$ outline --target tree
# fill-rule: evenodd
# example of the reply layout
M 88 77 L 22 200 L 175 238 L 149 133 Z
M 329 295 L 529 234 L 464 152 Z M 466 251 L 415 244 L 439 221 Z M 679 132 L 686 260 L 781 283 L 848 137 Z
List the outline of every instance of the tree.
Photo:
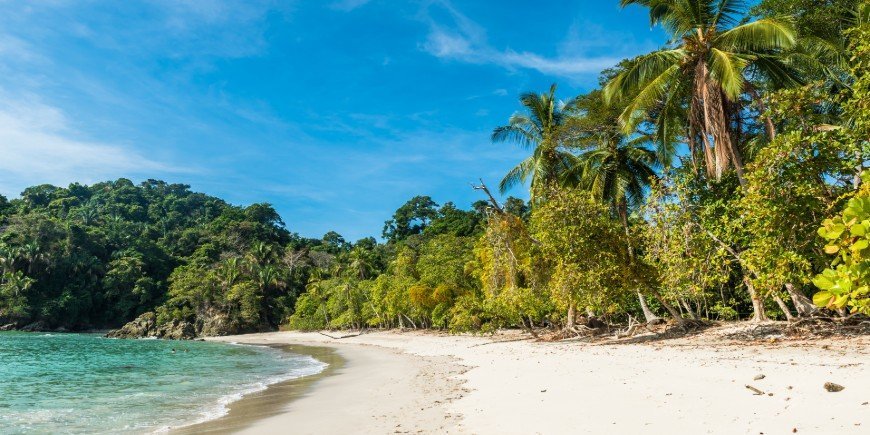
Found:
M 623 227 L 626 238 L 630 237 L 629 213 L 642 204 L 646 190 L 657 177 L 656 168 L 669 164 L 673 156 L 673 148 L 669 146 L 660 147 L 660 154 L 650 148 L 654 143 L 653 137 L 646 134 L 627 135 L 617 127 L 620 107 L 605 104 L 601 91 L 594 91 L 575 100 L 575 109 L 578 113 L 568 124 L 566 131 L 582 151 L 579 156 L 579 163 L 575 169 L 580 187 L 591 192 L 595 199 L 609 206 Z M 650 322 L 658 319 L 649 308 L 642 293 L 638 290 L 637 295 L 646 320 Z M 630 260 L 635 261 L 634 246 L 628 245 Z
M 415 196 L 397 209 L 391 220 L 385 222 L 383 233 L 383 237 L 389 241 L 394 242 L 398 242 L 403 240 L 412 235 L 421 234 L 431 221 L 438 216 L 437 205 L 429 196 Z
M 554 263 L 553 273 L 547 285 L 552 297 L 567 314 L 565 326 L 570 330 L 574 328 L 577 308 L 585 307 L 605 313 L 616 311 L 619 299 L 625 296 L 626 283 L 624 277 L 630 276 L 627 245 L 620 225 L 611 218 L 607 207 L 596 201 L 588 192 L 556 190 L 548 194 L 549 200 L 534 210 L 532 218 L 533 234 L 541 244 L 541 254 Z
M 725 171 L 733 167 L 742 183 L 744 160 L 737 119 L 741 114 L 740 96 L 751 87 L 747 75 L 766 77 L 769 82 L 781 86 L 799 83 L 796 73 L 778 56 L 782 50 L 792 47 L 797 39 L 794 24 L 784 19 L 764 18 L 744 23 L 745 10 L 739 0 L 621 0 L 622 7 L 635 4 L 649 8 L 651 24 L 661 26 L 670 34 L 671 46 L 636 58 L 604 87 L 607 101 L 626 100 L 626 106 L 620 117 L 625 133 L 630 132 L 653 112 L 680 112 L 687 108 L 688 126 L 687 137 L 692 155 L 701 154 L 709 176 L 719 181 Z M 661 119 L 671 119 L 666 115 L 659 115 Z
M 562 183 L 575 163 L 575 157 L 566 148 L 561 139 L 560 131 L 567 117 L 566 111 L 570 109 L 572 102 L 562 103 L 555 98 L 556 85 L 552 84 L 548 93 L 538 94 L 529 92 L 520 95 L 520 102 L 525 109 L 526 113 L 515 113 L 509 120 L 507 125 L 495 128 L 492 134 L 492 142 L 514 142 L 526 149 L 531 149 L 532 154 L 508 172 L 498 186 L 503 194 L 518 184 L 529 182 L 533 200 L 541 199 L 544 193 Z

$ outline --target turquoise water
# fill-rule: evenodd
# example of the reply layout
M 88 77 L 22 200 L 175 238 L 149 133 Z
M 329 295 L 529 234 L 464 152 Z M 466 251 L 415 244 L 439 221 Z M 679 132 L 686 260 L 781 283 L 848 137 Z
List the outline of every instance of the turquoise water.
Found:
M 324 369 L 324 364 L 309 357 L 266 347 L 206 342 L 107 339 L 95 334 L 63 334 L 0 332 L 0 434 L 41 433 L 146 433 L 203 421 L 220 416 L 226 411 L 226 405 L 248 393 L 264 389 L 269 384 L 316 373 Z

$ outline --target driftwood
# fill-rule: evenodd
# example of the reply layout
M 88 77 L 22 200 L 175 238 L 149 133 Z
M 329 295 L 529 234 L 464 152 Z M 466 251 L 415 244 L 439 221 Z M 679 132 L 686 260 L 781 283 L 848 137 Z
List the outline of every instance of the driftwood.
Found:
M 746 385 L 745 387 L 750 390 L 756 395 L 766 395 L 764 394 L 766 393 L 761 390 L 750 385 Z
M 323 335 L 332 339 L 341 339 L 355 337 L 359 336 L 364 334 L 366 332 L 361 330 L 361 331 L 355 334 L 350 334 L 336 337 L 325 333 L 321 331 L 318 331 L 319 334 Z

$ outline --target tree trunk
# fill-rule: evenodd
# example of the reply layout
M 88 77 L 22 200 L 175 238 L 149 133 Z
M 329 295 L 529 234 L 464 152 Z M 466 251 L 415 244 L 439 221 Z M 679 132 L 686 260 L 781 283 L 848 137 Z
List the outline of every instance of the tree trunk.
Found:
M 816 313 L 818 309 L 809 298 L 800 291 L 796 289 L 792 283 L 786 283 L 785 288 L 789 295 L 797 311 L 798 316 L 803 317 L 809 317 Z
M 784 301 L 778 295 L 774 293 L 773 298 L 774 300 L 785 315 L 788 322 L 792 322 L 794 319 L 794 317 L 790 311 L 790 309 Z
M 760 322 L 767 321 L 768 319 L 764 310 L 764 306 L 763 301 L 752 284 L 748 276 L 744 276 L 743 281 L 746 286 L 751 298 L 753 307 L 753 322 Z
M 645 319 L 648 324 L 661 320 L 661 318 L 655 315 L 649 307 L 643 294 L 638 290 L 637 294 L 641 308 L 642 308 Z
M 576 323 L 576 308 L 574 303 L 569 303 L 568 311 L 567 315 L 566 326 L 567 328 L 571 328 L 575 327 Z
M 686 300 L 680 298 L 680 302 L 692 318 L 694 320 L 699 320 L 699 318 L 695 311 L 693 310 L 691 306 Z
M 652 294 L 674 319 L 678 324 L 682 326 L 686 323 L 684 318 L 680 314 L 674 307 L 667 303 L 661 295 L 656 289 L 651 289 Z
M 751 83 L 747 82 L 746 88 L 750 96 L 758 107 L 760 117 L 762 117 L 764 122 L 767 135 L 770 142 L 774 141 L 776 137 L 776 129 L 770 116 L 765 115 L 766 110 L 766 106 L 763 100 L 755 88 Z

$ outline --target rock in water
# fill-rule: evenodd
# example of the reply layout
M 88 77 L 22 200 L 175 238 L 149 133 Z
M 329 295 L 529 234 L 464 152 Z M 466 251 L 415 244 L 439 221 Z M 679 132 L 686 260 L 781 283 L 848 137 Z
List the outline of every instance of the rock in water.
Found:
M 152 312 L 148 312 L 141 315 L 118 329 L 110 331 L 106 336 L 110 338 L 142 338 L 152 336 L 156 336 L 156 331 L 157 327 L 156 322 L 156 315 Z
M 826 382 L 823 387 L 829 392 L 838 392 L 842 391 L 845 387 L 841 385 L 830 382 Z

